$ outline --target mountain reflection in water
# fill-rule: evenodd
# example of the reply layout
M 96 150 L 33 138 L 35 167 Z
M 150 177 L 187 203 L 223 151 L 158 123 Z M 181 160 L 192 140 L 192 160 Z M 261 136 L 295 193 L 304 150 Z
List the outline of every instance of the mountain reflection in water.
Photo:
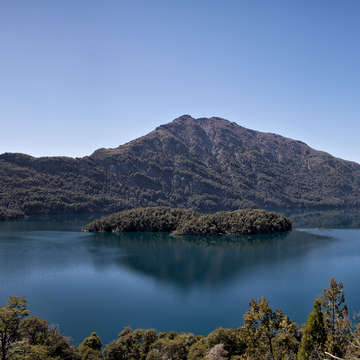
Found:
M 216 286 L 248 272 L 252 267 L 263 266 L 268 267 L 277 262 L 303 256 L 314 248 L 320 247 L 333 240 L 332 238 L 313 234 L 302 231 L 293 231 L 288 233 L 269 235 L 203 237 L 199 236 L 173 237 L 163 233 L 130 233 L 114 234 L 102 233 L 92 234 L 92 238 L 88 244 L 88 250 L 92 255 L 95 266 L 99 269 L 113 266 L 124 267 L 152 277 L 157 280 L 185 288 L 195 285 Z

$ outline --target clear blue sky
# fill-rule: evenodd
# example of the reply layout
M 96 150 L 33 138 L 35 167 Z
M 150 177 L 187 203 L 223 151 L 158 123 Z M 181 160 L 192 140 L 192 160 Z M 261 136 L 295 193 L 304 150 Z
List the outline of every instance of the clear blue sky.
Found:
M 220 116 L 252 129 L 277 133 L 304 141 L 315 148 L 327 151 L 339 157 L 360 162 L 359 142 L 360 126 L 360 0 L 229 0 L 225 1 L 181 0 L 60 0 L 9 0 L 0 2 L 0 151 L 22 152 L 34 155 L 56 155 L 83 156 L 100 147 L 114 147 L 142 135 L 182 114 L 190 114 L 195 117 Z

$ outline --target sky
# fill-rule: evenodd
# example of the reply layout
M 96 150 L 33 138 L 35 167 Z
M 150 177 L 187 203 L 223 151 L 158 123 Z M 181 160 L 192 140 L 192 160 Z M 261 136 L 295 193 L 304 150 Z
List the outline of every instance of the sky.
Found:
M 75 0 L 6 0 L 0 3 L 0 152 L 20 152 L 38 156 L 52 155 L 85 156 L 102 147 L 115 147 L 143 135 L 183 114 L 201 117 L 219 116 L 256 130 L 275 133 L 303 141 L 313 147 L 345 159 L 360 162 L 359 140 L 360 128 L 360 0 L 225 0 Z

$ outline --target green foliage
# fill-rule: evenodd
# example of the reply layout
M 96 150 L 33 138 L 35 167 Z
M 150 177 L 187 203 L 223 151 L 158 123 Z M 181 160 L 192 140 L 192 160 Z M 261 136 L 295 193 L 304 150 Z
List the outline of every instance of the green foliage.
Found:
M 22 319 L 19 325 L 19 331 L 18 342 L 14 344 L 11 348 L 12 355 L 9 360 L 18 359 L 23 359 L 21 354 L 27 354 L 25 359 L 32 359 L 31 356 L 35 359 L 64 360 L 80 360 L 80 358 L 77 354 L 77 350 L 69 344 L 69 340 L 61 334 L 57 328 L 49 324 L 48 321 L 39 319 L 37 316 L 31 316 Z
M 11 349 L 9 359 L 14 360 L 57 360 L 58 358 L 51 357 L 47 347 L 42 345 L 31 345 L 23 342 L 15 343 Z
M 20 328 L 21 337 L 26 340 L 31 345 L 40 344 L 44 344 L 48 336 L 49 332 L 50 325 L 46 320 L 42 320 L 35 316 L 31 316 L 22 320 Z
M 348 311 L 346 306 L 343 285 L 342 281 L 338 282 L 332 277 L 329 282 L 329 289 L 324 289 L 321 301 L 325 318 L 325 322 L 327 329 L 327 340 L 326 345 L 327 351 L 337 356 L 343 356 L 345 353 L 347 345 L 347 339 L 350 333 L 350 323 L 348 317 Z
M 282 359 L 286 356 L 290 357 L 294 357 L 298 349 L 300 337 L 298 331 L 297 325 L 293 322 L 279 310 L 273 311 L 265 298 L 260 298 L 259 301 L 251 300 L 249 304 L 250 308 L 244 316 L 244 333 L 247 345 L 246 354 L 250 359 Z
M 348 343 L 347 349 L 345 357 L 348 359 L 359 359 L 360 357 L 360 323 L 358 323 L 355 328 L 353 332 L 349 335 L 347 343 Z
M 145 360 L 151 346 L 157 341 L 159 337 L 153 329 L 147 330 L 138 329 L 133 331 L 130 327 L 127 327 L 119 334 L 118 339 L 110 343 L 105 347 L 104 351 L 106 360 Z
M 207 339 L 203 337 L 202 336 L 199 340 L 190 346 L 187 359 L 190 360 L 196 360 L 203 359 L 209 351 L 209 347 Z
M 169 335 L 159 339 L 152 345 L 151 349 L 146 358 L 146 360 L 164 359 L 179 360 L 187 360 L 188 356 L 189 349 L 193 344 L 197 342 L 198 338 L 191 334 L 177 334 L 173 335 Z
M 102 344 L 100 339 L 96 332 L 92 332 L 90 336 L 84 339 L 78 348 L 80 356 L 81 356 L 81 360 L 98 360 L 102 359 Z
M 207 349 L 209 350 L 218 344 L 222 344 L 228 356 L 230 357 L 244 354 L 247 347 L 246 341 L 242 335 L 244 333 L 243 329 L 225 329 L 220 327 L 209 334 L 206 339 L 207 345 Z
M 175 209 L 167 207 L 154 207 L 152 208 L 142 208 L 123 211 L 94 221 L 84 227 L 83 231 L 96 232 L 128 232 L 135 231 L 172 232 L 172 235 L 190 235 L 195 234 L 199 235 L 240 234 L 246 234 L 269 233 L 289 231 L 291 228 L 291 222 L 285 217 L 275 213 L 262 210 L 242 210 L 223 212 L 207 215 L 201 215 L 193 211 L 184 209 Z
M 250 234 L 267 233 L 282 232 L 291 230 L 291 222 L 283 216 L 273 212 L 269 212 L 262 210 L 257 210 L 245 209 L 247 210 L 228 211 L 194 217 L 188 221 L 180 224 L 173 234 L 178 235 L 196 235 L 207 234 L 211 235 L 228 234 Z
M 7 360 L 9 351 L 12 345 L 20 339 L 20 324 L 22 319 L 29 315 L 29 311 L 27 308 L 27 303 L 23 297 L 11 296 L 8 301 L 6 305 L 0 307 L 0 350 L 1 360 Z
M 166 207 L 154 207 L 152 208 L 142 208 L 126 210 L 94 221 L 84 227 L 84 231 L 95 232 L 134 232 L 138 231 L 142 232 L 146 231 L 153 232 L 170 232 L 176 229 L 179 224 L 193 217 L 198 215 L 193 211 L 185 209 L 177 209 Z
M 316 359 L 316 357 L 321 357 L 324 353 L 327 334 L 324 321 L 324 317 L 321 308 L 321 303 L 319 299 L 314 299 L 313 311 L 309 315 L 306 322 L 297 358 L 300 360 L 305 360 Z

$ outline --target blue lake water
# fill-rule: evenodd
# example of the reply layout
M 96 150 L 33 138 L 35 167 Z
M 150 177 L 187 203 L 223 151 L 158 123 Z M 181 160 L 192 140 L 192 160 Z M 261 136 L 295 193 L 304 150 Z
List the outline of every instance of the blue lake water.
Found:
M 234 327 L 241 325 L 243 313 L 247 310 L 249 299 L 263 296 L 269 299 L 272 308 L 280 308 L 293 319 L 300 323 L 304 322 L 311 309 L 314 297 L 319 296 L 331 277 L 344 281 L 346 299 L 351 311 L 360 311 L 360 293 L 358 270 L 360 266 L 360 232 L 359 228 L 347 229 L 298 229 L 286 234 L 270 236 L 200 238 L 196 237 L 175 238 L 164 234 L 139 233 L 119 234 L 93 234 L 80 232 L 80 226 L 87 221 L 81 218 L 63 219 L 44 218 L 40 219 L 0 223 L 0 303 L 5 303 L 9 295 L 25 295 L 32 313 L 59 325 L 62 332 L 78 343 L 92 331 L 97 331 L 105 344 L 115 338 L 123 327 L 129 325 L 135 328 L 154 328 L 158 330 L 172 330 L 206 334 L 219 326 Z

